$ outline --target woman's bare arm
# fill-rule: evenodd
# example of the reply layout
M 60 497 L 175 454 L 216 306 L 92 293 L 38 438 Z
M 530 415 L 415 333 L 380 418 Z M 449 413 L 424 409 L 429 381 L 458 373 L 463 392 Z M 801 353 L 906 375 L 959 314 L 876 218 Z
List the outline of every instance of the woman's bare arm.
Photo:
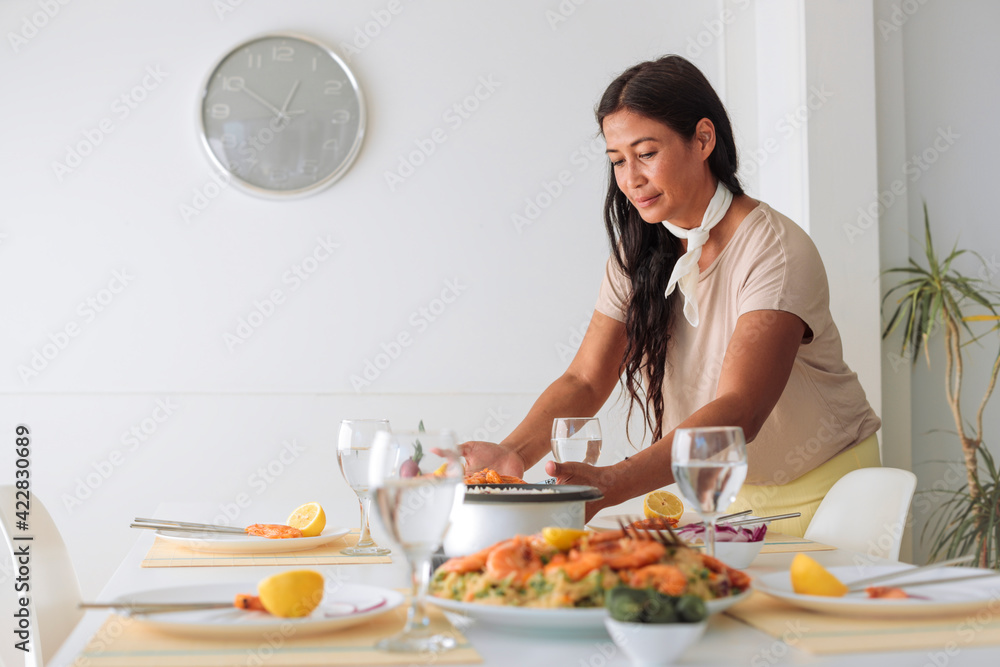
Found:
M 753 440 L 779 398 L 788 380 L 797 351 L 806 329 L 804 322 L 793 314 L 781 311 L 754 311 L 741 316 L 726 351 L 716 397 L 681 423 L 678 427 L 733 425 L 742 426 L 748 442 Z M 672 482 L 671 455 L 673 436 L 673 430 L 649 447 L 613 466 L 594 467 L 576 463 L 547 464 L 547 471 L 561 482 L 596 486 L 604 492 L 605 499 L 588 504 L 588 517 L 603 507 L 614 505 Z
M 549 452 L 553 418 L 572 416 L 588 417 L 594 415 L 605 402 L 618 382 L 620 365 L 624 354 L 626 339 L 624 326 L 621 322 L 595 311 L 580 347 L 566 371 L 540 395 L 523 421 L 499 445 L 483 442 L 471 442 L 461 445 L 470 470 L 492 467 L 502 474 L 522 476 L 524 472 Z

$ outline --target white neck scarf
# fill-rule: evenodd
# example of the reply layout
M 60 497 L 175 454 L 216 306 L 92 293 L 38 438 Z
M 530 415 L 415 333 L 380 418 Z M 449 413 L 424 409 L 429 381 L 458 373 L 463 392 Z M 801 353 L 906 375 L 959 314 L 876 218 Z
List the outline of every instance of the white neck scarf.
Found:
M 733 196 L 720 180 L 715 193 L 709 203 L 700 226 L 692 229 L 681 228 L 665 220 L 661 222 L 674 236 L 688 240 L 686 252 L 677 261 L 670 276 L 664 297 L 669 297 L 678 285 L 685 298 L 683 311 L 686 319 L 693 327 L 697 327 L 700 322 L 697 299 L 697 284 L 699 276 L 698 264 L 702 253 L 702 247 L 708 240 L 710 230 L 724 217 L 732 202 Z

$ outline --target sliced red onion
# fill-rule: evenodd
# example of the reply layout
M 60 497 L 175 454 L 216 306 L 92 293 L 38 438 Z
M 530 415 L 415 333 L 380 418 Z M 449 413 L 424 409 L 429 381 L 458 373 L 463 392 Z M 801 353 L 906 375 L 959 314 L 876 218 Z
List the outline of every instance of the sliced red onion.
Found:
M 725 524 L 718 524 L 716 528 L 716 542 L 757 542 L 763 540 L 767 529 L 767 524 L 760 524 L 750 527 L 729 526 Z M 693 524 L 682 528 L 676 532 L 679 536 L 688 541 L 692 541 L 697 538 L 704 540 L 706 526 Z
M 345 602 L 337 602 L 324 605 L 324 616 L 328 618 L 334 617 L 354 615 L 371 611 L 383 606 L 387 603 L 387 599 L 383 597 L 374 603 L 365 603 L 368 605 L 360 608 L 357 604 Z

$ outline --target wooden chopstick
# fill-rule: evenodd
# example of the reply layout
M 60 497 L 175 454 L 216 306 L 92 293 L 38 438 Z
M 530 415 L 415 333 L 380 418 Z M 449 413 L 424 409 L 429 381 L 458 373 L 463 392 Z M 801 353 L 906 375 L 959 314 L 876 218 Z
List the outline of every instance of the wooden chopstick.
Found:
M 969 555 L 913 568 L 909 568 L 886 574 L 850 582 L 846 584 L 851 591 L 863 589 L 871 584 L 884 582 L 897 578 L 920 572 L 968 562 L 974 559 L 975 555 Z

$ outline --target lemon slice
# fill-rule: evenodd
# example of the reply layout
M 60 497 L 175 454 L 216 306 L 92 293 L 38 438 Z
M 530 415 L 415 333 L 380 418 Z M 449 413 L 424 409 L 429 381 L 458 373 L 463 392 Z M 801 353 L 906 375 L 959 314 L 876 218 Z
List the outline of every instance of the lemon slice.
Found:
M 287 525 L 300 530 L 303 537 L 314 537 L 320 535 L 326 524 L 326 519 L 324 511 L 318 503 L 312 502 L 303 505 L 294 510 L 286 521 Z
M 848 591 L 848 587 L 841 582 L 832 574 L 816 561 L 803 553 L 798 553 L 793 560 L 790 571 L 791 582 L 794 592 L 798 594 L 838 597 L 844 596 Z
M 644 497 L 643 504 L 643 508 L 644 516 L 649 519 L 664 518 L 679 520 L 684 511 L 684 505 L 680 498 L 668 491 L 662 490 L 658 490 L 649 493 Z
M 258 594 L 261 603 L 268 612 L 276 616 L 286 618 L 308 616 L 322 601 L 324 589 L 324 579 L 320 573 L 310 570 L 293 570 L 271 576 L 261 581 L 258 586 Z
M 585 530 L 551 527 L 545 527 L 542 531 L 542 537 L 546 543 L 562 551 L 568 551 L 579 538 L 587 534 Z

